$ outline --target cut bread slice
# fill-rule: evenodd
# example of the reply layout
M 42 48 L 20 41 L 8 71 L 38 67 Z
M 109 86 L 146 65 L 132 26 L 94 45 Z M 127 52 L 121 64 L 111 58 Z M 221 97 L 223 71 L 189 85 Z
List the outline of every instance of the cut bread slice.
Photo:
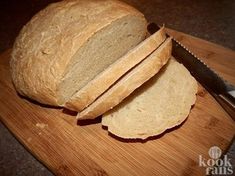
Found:
M 79 112 L 85 108 L 90 104 L 99 96 L 104 92 L 116 81 L 124 74 L 140 62 L 148 55 L 156 49 L 166 38 L 164 28 L 161 28 L 161 29 L 149 37 L 134 48 L 122 57 L 112 64 L 106 69 L 95 77 L 95 78 L 82 88 L 74 95 L 72 97 L 67 103 L 66 101 L 65 107 L 69 109 L 74 110 Z
M 102 125 L 107 126 L 109 132 L 122 138 L 136 138 L 145 139 L 151 136 L 157 135 L 163 132 L 167 129 L 171 128 L 180 124 L 185 120 L 189 113 L 192 105 L 195 103 L 197 90 L 198 86 L 196 80 L 192 77 L 187 69 L 181 64 L 172 59 L 168 63 L 160 72 L 134 92 L 124 101 L 113 109 L 103 115 L 102 121 Z
M 146 27 L 147 23 L 144 15 L 132 7 L 122 2 L 114 0 L 96 1 L 98 0 L 71 0 L 67 1 L 61 1 L 50 5 L 34 16 L 22 29 L 14 44 L 10 63 L 13 82 L 17 91 L 21 94 L 44 104 L 56 105 L 62 105 L 71 98 L 74 93 L 79 90 L 109 66 L 135 46 L 145 39 L 147 31 Z
M 171 38 L 168 38 L 162 45 L 149 56 L 126 74 L 122 77 L 109 89 L 96 100 L 89 106 L 78 114 L 77 119 L 90 119 L 95 118 L 104 113 L 118 104 L 131 93 L 137 88 L 142 85 L 142 84 L 153 76 L 159 71 L 162 66 L 166 64 L 171 55 L 172 43 Z

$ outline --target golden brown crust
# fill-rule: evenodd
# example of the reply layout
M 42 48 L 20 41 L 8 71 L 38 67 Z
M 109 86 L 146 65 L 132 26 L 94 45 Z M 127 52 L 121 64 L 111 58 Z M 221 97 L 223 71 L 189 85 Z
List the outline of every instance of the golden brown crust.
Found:
M 133 8 L 121 2 L 113 0 L 102 0 L 98 1 L 94 0 L 78 1 L 73 0 L 69 1 L 63 1 L 49 5 L 47 8 L 41 11 L 31 19 L 29 23 L 24 26 L 16 40 L 13 48 L 11 62 L 10 62 L 13 81 L 17 91 L 21 94 L 29 97 L 41 103 L 53 105 L 58 105 L 58 85 L 60 82 L 72 57 L 79 48 L 90 38 L 97 32 L 114 21 L 128 15 L 138 16 L 143 19 L 144 19 L 143 15 Z
M 74 95 L 65 105 L 68 109 L 74 110 L 79 112 L 85 108 L 90 104 L 100 95 L 105 91 L 126 72 L 137 64 L 141 61 L 154 50 L 164 41 L 166 37 L 165 33 L 164 28 L 161 28 L 160 30 L 151 36 L 134 48 L 128 52 L 128 53 L 111 65 L 105 70 L 98 75 L 91 81 Z
M 104 113 L 118 104 L 131 93 L 149 79 L 157 73 L 163 65 L 165 65 L 171 55 L 171 50 L 172 46 L 171 39 L 169 38 L 155 51 L 148 57 L 138 65 L 132 69 L 129 73 L 125 74 L 120 80 L 103 94 L 89 106 L 78 114 L 77 119 L 91 119 L 95 118 Z

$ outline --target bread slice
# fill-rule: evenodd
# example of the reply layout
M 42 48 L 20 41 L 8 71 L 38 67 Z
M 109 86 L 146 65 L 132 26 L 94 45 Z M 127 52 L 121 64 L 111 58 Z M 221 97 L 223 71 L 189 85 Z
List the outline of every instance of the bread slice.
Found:
M 124 101 L 113 109 L 103 115 L 102 121 L 102 125 L 107 126 L 109 132 L 122 138 L 136 138 L 145 139 L 151 136 L 157 135 L 163 132 L 167 129 L 171 128 L 180 124 L 185 120 L 189 113 L 192 105 L 195 104 L 197 88 L 198 88 L 196 80 L 192 77 L 186 68 L 181 64 L 177 62 L 172 58 L 162 70 L 150 80 L 143 85 Z
M 77 119 L 90 119 L 95 118 L 104 113 L 118 104 L 132 92 L 157 73 L 163 65 L 165 65 L 169 58 L 170 58 L 171 54 L 172 43 L 171 38 L 168 38 L 162 45 L 149 56 L 126 74 L 119 80 L 109 89 L 96 100 L 89 106 L 78 114 Z
M 116 81 L 125 73 L 141 61 L 148 55 L 156 49 L 166 38 L 164 28 L 161 28 L 161 29 L 149 37 L 134 48 L 122 57 L 112 64 L 106 69 L 95 77 L 95 78 L 82 88 L 74 95 L 72 97 L 67 103 L 66 101 L 65 107 L 69 109 L 74 110 L 79 112 L 85 108 L 90 104 L 99 96 L 104 92 Z
M 135 9 L 128 5 L 118 1 L 112 0 L 97 1 L 95 0 L 72 0 L 58 2 L 50 5 L 41 11 L 32 18 L 29 23 L 24 26 L 16 40 L 13 48 L 11 62 L 11 70 L 14 85 L 19 93 L 44 104 L 57 105 L 63 105 L 72 95 L 90 82 L 93 78 L 142 41 L 146 35 L 146 21 L 143 15 Z

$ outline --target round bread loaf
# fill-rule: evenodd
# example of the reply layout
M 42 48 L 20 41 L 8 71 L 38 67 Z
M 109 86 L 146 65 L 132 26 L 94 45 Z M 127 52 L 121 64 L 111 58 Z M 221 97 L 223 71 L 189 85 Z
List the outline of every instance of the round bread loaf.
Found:
M 55 105 L 62 105 L 97 75 L 145 38 L 146 32 L 146 21 L 143 15 L 135 9 L 121 2 L 113 0 L 71 0 L 69 1 L 63 1 L 56 3 L 50 5 L 33 17 L 22 29 L 14 44 L 11 61 L 10 63 L 13 82 L 17 91 L 21 94 L 44 104 Z

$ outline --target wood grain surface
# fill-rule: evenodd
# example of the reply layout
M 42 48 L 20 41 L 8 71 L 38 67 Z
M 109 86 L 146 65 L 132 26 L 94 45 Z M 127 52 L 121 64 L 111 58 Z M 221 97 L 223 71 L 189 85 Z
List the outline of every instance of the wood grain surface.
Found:
M 75 115 L 63 109 L 44 106 L 20 97 L 15 91 L 10 78 L 9 65 L 10 49 L 0 56 L 0 119 L 27 149 L 57 175 L 164 175 L 205 175 L 205 168 L 199 167 L 198 161 L 199 155 L 209 159 L 208 152 L 209 148 L 215 145 L 219 147 L 224 151 L 227 149 L 235 133 L 235 124 L 227 114 L 205 89 L 200 87 L 198 94 L 196 103 L 191 112 L 187 120 L 180 126 L 173 129 L 169 130 L 162 135 L 150 139 L 146 141 L 121 140 L 108 134 L 107 130 L 103 129 L 98 120 L 87 123 L 76 124 Z M 235 84 L 235 52 L 217 45 L 202 40 L 188 35 L 171 30 L 167 31 L 184 44 L 197 55 L 203 59 L 210 67 L 214 69 L 226 79 Z

